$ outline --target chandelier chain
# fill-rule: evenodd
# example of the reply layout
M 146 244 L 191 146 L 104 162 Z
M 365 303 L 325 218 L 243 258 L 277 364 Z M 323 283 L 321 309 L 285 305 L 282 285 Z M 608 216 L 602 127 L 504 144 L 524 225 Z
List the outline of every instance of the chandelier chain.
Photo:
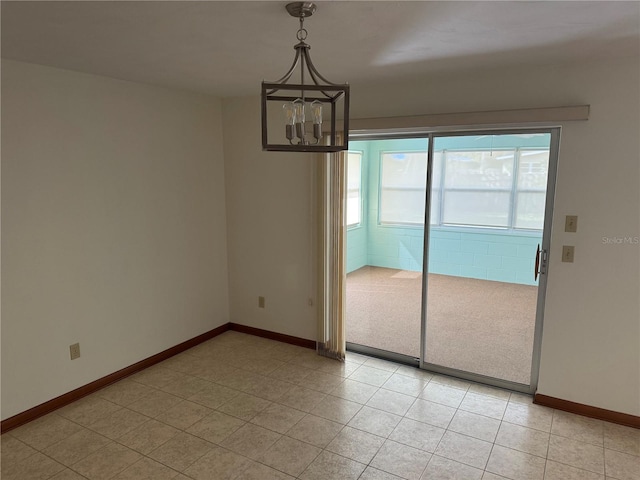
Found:
M 308 33 L 307 31 L 304 27 L 304 16 L 300 16 L 300 27 L 296 33 L 296 37 L 299 41 L 303 42 L 306 40 Z

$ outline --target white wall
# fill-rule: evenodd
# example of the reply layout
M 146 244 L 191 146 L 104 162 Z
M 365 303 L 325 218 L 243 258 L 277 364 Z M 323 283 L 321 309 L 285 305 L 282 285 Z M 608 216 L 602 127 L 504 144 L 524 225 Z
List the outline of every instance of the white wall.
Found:
M 259 98 L 245 97 L 223 100 L 224 148 L 227 202 L 230 312 L 232 322 L 308 339 L 316 339 L 315 276 L 313 189 L 314 154 L 267 152 L 261 150 Z M 258 308 L 258 296 L 265 296 L 265 309 Z M 313 298 L 314 307 L 308 305 L 308 298 Z
M 228 322 L 228 299 L 224 173 L 220 101 L 214 98 L 46 67 L 2 60 L 2 419 L 9 417 Z M 80 342 L 82 357 L 69 361 L 69 344 Z
M 479 72 L 447 78 L 425 78 L 423 82 L 382 85 L 352 85 L 352 118 L 493 110 L 588 104 L 592 106 L 590 121 L 563 125 L 552 240 L 539 386 L 540 394 L 640 416 L 640 245 L 604 245 L 601 237 L 640 236 L 640 140 L 640 66 L 637 57 L 604 63 Z M 312 161 L 302 155 L 260 153 L 258 98 L 241 98 L 224 100 L 225 154 L 229 236 L 230 305 L 233 321 L 312 339 L 315 316 L 304 308 L 307 292 L 305 281 L 313 264 L 304 262 L 309 244 L 309 223 L 305 216 L 310 201 L 308 187 Z M 577 234 L 564 234 L 564 215 L 579 215 L 579 229 Z M 575 264 L 560 263 L 562 244 L 576 245 Z M 273 301 L 275 311 L 258 311 L 256 296 L 264 294 Z

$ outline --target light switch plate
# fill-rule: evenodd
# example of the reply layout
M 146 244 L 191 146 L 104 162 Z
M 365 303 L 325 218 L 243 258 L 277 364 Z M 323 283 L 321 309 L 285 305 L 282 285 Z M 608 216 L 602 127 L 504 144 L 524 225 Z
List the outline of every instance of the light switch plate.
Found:
M 574 246 L 565 246 L 567 245 L 563 246 L 562 257 L 562 262 L 573 263 L 574 259 Z
M 577 232 L 577 225 L 578 217 L 575 215 L 568 215 L 566 216 L 565 225 L 565 232 L 568 232 L 573 233 Z

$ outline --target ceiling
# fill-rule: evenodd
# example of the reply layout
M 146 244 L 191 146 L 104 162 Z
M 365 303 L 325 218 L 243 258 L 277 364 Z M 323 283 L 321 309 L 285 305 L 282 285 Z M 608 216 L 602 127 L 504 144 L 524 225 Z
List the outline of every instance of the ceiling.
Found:
M 409 80 L 432 75 L 464 74 L 476 70 L 566 63 L 638 55 L 640 47 L 640 2 L 594 1 L 499 1 L 477 2 L 451 1 L 319 1 L 317 12 L 305 22 L 313 61 L 322 75 L 334 82 L 357 85 L 403 79 Z M 293 59 L 298 21 L 287 14 L 284 1 L 107 1 L 1 1 L 1 57 L 123 79 L 226 96 L 259 94 L 261 80 L 275 81 L 285 73 Z

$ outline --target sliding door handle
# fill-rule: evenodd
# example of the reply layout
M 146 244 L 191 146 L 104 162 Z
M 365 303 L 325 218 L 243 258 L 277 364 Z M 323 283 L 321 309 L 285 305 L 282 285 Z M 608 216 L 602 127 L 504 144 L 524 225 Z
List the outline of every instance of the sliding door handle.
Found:
M 538 280 L 539 275 L 546 273 L 547 255 L 547 251 L 540 248 L 540 244 L 538 244 L 536 254 L 534 272 L 534 281 Z

